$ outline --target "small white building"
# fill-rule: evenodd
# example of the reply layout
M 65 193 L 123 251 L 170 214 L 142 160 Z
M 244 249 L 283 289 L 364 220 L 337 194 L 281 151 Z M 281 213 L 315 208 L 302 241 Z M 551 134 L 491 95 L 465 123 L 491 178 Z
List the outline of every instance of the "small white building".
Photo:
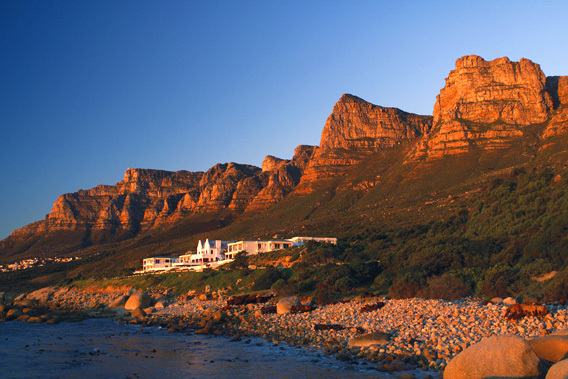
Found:
M 172 268 L 174 264 L 178 262 L 178 257 L 165 257 L 160 257 L 147 258 L 143 260 L 143 271 L 146 272 L 156 271 L 167 270 Z

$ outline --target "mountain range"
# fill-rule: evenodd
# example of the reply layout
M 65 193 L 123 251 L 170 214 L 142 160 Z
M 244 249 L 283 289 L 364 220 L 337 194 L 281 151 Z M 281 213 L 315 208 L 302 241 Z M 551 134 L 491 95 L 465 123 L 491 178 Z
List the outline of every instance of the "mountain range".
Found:
M 0 243 L 0 264 L 31 257 L 76 255 L 86 257 L 101 256 L 88 267 L 102 272 L 111 266 L 131 269 L 140 265 L 140 258 L 159 254 L 176 255 L 195 248 L 197 239 L 210 238 L 234 239 L 286 235 L 316 234 L 339 237 L 356 233 L 366 227 L 387 228 L 427 222 L 449 216 L 465 205 L 462 200 L 476 196 L 482 183 L 520 167 L 564 167 L 568 156 L 568 76 L 545 76 L 539 65 L 527 59 L 514 62 L 505 57 L 489 61 L 474 55 L 459 58 L 437 97 L 432 116 L 412 114 L 396 108 L 387 108 L 372 104 L 354 95 L 344 94 L 335 105 L 324 126 L 319 146 L 299 145 L 290 161 L 268 155 L 260 167 L 235 163 L 217 164 L 206 172 L 170 171 L 128 168 L 123 179 L 114 185 L 99 185 L 94 188 L 61 195 L 45 218 L 15 231 Z

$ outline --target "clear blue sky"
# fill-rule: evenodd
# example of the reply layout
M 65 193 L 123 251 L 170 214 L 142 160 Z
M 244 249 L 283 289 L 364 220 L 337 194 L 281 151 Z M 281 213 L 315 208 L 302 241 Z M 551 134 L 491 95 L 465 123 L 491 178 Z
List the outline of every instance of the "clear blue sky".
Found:
M 290 159 L 297 144 L 318 144 L 324 122 L 342 93 L 351 93 L 379 105 L 397 107 L 414 113 L 431 114 L 435 99 L 456 59 L 470 53 L 489 59 L 506 56 L 515 61 L 524 56 L 540 64 L 546 75 L 568 75 L 568 2 L 556 1 L 290 1 L 0 1 L 0 175 L 0 238 L 6 237 L 14 229 L 44 218 L 60 194 L 120 181 L 127 167 L 204 171 L 216 163 L 235 162 L 259 165 L 267 154 Z

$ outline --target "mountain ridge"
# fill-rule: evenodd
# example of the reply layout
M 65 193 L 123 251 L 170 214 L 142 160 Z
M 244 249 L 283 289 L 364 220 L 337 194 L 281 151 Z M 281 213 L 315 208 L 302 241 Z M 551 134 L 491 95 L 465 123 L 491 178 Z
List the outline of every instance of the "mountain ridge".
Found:
M 354 95 L 344 94 L 335 105 L 324 126 L 319 146 L 298 145 L 290 161 L 267 155 L 261 167 L 234 163 L 217 164 L 205 172 L 127 169 L 123 179 L 113 186 L 104 185 L 59 196 L 47 218 L 16 230 L 0 244 L 0 259 L 28 254 L 70 252 L 102 244 L 116 243 L 182 225 L 195 225 L 186 229 L 201 232 L 235 224 L 227 238 L 238 234 L 240 222 L 243 230 L 251 230 L 247 220 L 274 220 L 278 214 L 285 231 L 295 229 L 297 224 L 337 219 L 358 220 L 356 204 L 367 201 L 369 208 L 400 207 L 409 202 L 419 210 L 423 193 L 442 193 L 487 173 L 533 162 L 542 162 L 565 155 L 565 138 L 568 134 L 568 76 L 546 77 L 538 65 L 525 58 L 515 63 L 505 57 L 489 61 L 477 56 L 465 56 L 457 60 L 437 98 L 432 116 L 423 116 L 372 104 Z M 405 191 L 404 186 L 415 189 L 419 195 L 409 192 L 403 201 L 400 196 L 390 205 L 382 199 Z M 70 241 L 63 247 L 53 241 L 57 233 L 70 235 L 59 239 Z M 258 225 L 259 233 L 273 231 L 266 223 Z

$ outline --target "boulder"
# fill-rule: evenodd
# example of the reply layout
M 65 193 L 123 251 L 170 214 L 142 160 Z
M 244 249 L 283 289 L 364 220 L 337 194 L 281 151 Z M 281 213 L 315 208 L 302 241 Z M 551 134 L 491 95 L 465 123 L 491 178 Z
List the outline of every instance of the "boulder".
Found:
M 122 295 L 120 296 L 111 302 L 110 302 L 108 306 L 111 308 L 123 308 L 129 298 L 129 296 L 127 295 Z
M 530 345 L 538 357 L 554 363 L 564 359 L 568 358 L 568 335 L 548 335 L 550 336 L 538 337 L 528 341 Z
M 128 310 L 133 310 L 137 308 L 146 308 L 150 306 L 151 304 L 151 298 L 146 293 L 140 292 L 138 292 L 131 295 L 126 302 L 124 308 Z
M 158 309 L 162 309 L 166 307 L 168 305 L 166 300 L 161 300 L 163 299 L 156 301 L 155 308 Z
M 140 319 L 145 317 L 146 315 L 146 313 L 140 308 L 135 308 L 132 312 L 131 317 L 133 318 Z
M 544 371 L 539 358 L 535 353 L 528 342 L 519 337 L 511 335 L 497 335 L 486 339 L 469 347 L 453 358 L 448 364 L 443 375 L 444 379 L 458 379 L 505 378 L 539 378 Z
M 154 307 L 147 307 L 149 308 L 144 308 L 143 310 L 146 315 L 150 314 L 156 311 L 156 308 Z
M 349 339 L 348 345 L 352 347 L 368 347 L 374 345 L 382 345 L 387 343 L 390 339 L 390 334 L 388 333 L 382 332 L 378 331 L 380 332 L 375 332 L 355 337 Z
M 566 360 L 562 360 L 552 365 L 548 372 L 546 376 L 546 379 L 568 379 L 568 359 Z
M 277 313 L 280 314 L 290 313 L 293 306 L 300 306 L 301 302 L 298 297 L 294 296 L 290 296 L 292 297 L 288 297 L 280 299 L 277 304 Z
M 22 315 L 23 315 L 23 312 L 19 309 L 11 309 L 6 312 L 6 320 L 12 320 L 16 319 Z
M 491 301 L 494 304 L 498 304 L 503 302 L 503 298 L 499 297 L 494 297 L 496 298 L 492 298 Z
M 502 300 L 503 304 L 508 305 L 512 305 L 517 304 L 516 298 L 508 297 Z

